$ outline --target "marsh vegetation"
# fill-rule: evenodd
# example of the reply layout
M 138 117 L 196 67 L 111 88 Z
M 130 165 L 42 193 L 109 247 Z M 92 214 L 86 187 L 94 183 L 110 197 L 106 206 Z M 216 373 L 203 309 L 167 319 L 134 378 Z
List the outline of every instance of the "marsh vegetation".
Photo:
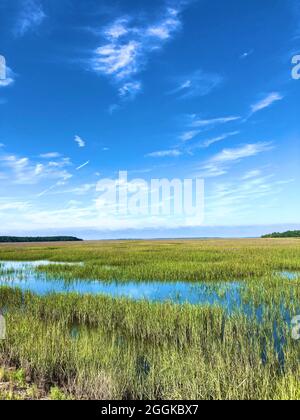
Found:
M 184 281 L 192 285 L 205 284 L 208 293 L 216 293 L 221 298 L 227 293 L 232 282 L 240 282 L 239 304 L 232 311 L 222 305 L 205 303 L 195 305 L 173 301 L 160 302 L 114 297 L 101 294 L 57 293 L 41 295 L 23 290 L 8 283 L 0 288 L 0 308 L 5 315 L 7 326 L 7 339 L 0 342 L 0 357 L 2 366 L 22 369 L 29 381 L 47 394 L 54 390 L 69 398 L 130 399 L 300 399 L 299 363 L 300 342 L 292 339 L 291 319 L 300 313 L 300 243 L 296 240 L 265 240 L 199 241 L 115 242 L 51 245 L 0 246 L 0 260 L 25 261 L 47 260 L 81 264 L 42 265 L 34 269 L 54 282 L 59 278 L 69 283 L 79 278 L 83 281 L 118 282 L 173 282 Z M 10 277 L 15 274 L 6 272 L 0 267 L 0 274 Z M 292 277 L 281 275 L 285 271 L 294 273 Z

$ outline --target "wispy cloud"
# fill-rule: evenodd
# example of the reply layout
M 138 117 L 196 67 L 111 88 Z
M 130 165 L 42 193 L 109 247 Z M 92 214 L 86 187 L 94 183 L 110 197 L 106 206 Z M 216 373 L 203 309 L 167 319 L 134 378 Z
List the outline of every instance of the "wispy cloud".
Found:
M 255 178 L 261 175 L 262 171 L 259 169 L 252 169 L 252 170 L 245 173 L 242 178 L 243 180 L 247 180 L 250 179 Z
M 84 148 L 86 145 L 86 144 L 85 140 L 80 137 L 81 136 L 76 135 L 74 139 L 74 140 L 80 148 Z
M 41 25 L 46 17 L 42 4 L 39 0 L 22 0 L 21 4 L 21 8 L 14 30 L 14 32 L 17 37 L 21 37 L 30 31 L 34 30 Z
M 164 41 L 170 39 L 176 31 L 180 29 L 181 25 L 180 14 L 180 8 L 174 8 L 168 7 L 164 15 L 159 21 L 149 26 L 146 30 L 146 36 L 154 38 L 156 40 L 160 40 Z
M 177 157 L 181 155 L 182 153 L 182 152 L 176 149 L 169 149 L 171 150 L 167 150 L 155 151 L 144 156 L 149 157 L 156 158 L 171 157 Z
M 214 127 L 218 125 L 226 124 L 232 122 L 240 120 L 241 116 L 231 116 L 218 118 L 206 119 L 199 118 L 197 115 L 192 115 L 191 117 L 190 115 L 191 121 L 191 125 L 192 127 L 203 128 L 209 128 Z
M 24 211 L 29 209 L 31 206 L 29 202 L 17 201 L 15 201 L 10 198 L 9 201 L 9 203 L 7 199 L 6 200 L 0 199 L 0 212 L 4 211 L 6 212 L 10 210 Z
M 119 96 L 123 99 L 127 100 L 128 99 L 134 99 L 141 91 L 142 90 L 142 86 L 141 82 L 135 81 L 134 82 L 130 82 L 126 83 L 119 88 Z
M 103 43 L 95 50 L 94 55 L 91 61 L 91 67 L 95 72 L 109 77 L 115 82 L 120 85 L 119 90 L 119 94 L 124 97 L 124 92 L 135 95 L 141 90 L 141 85 L 133 80 L 135 76 L 145 68 L 151 54 L 160 49 L 177 33 L 181 26 L 181 20 L 180 13 L 183 7 L 179 2 L 179 6 L 173 7 L 166 7 L 163 13 L 157 20 L 152 23 L 146 23 L 132 16 L 127 16 L 119 17 L 105 28 L 102 33 Z
M 187 142 L 194 139 L 194 138 L 198 136 L 201 132 L 200 130 L 190 130 L 185 132 L 179 137 L 181 141 L 186 142 Z
M 43 179 L 58 179 L 67 180 L 72 176 L 65 168 L 71 165 L 70 158 L 65 158 L 58 161 L 53 161 L 45 163 L 31 161 L 28 157 L 19 157 L 15 155 L 4 154 L 0 156 L 0 167 L 6 179 L 13 183 L 26 185 L 36 184 Z
M 41 154 L 40 157 L 44 159 L 53 159 L 58 158 L 62 155 L 60 153 L 56 152 L 48 152 L 50 153 Z
M 131 40 L 127 44 L 123 45 L 118 45 L 110 44 L 100 47 L 96 51 L 96 56 L 98 57 L 93 60 L 93 69 L 97 72 L 107 75 L 111 75 L 119 80 L 128 77 L 132 76 L 137 73 L 140 68 L 138 58 L 140 55 L 141 43 Z
M 210 158 L 202 167 L 201 169 L 203 172 L 203 176 L 210 177 L 218 176 L 226 174 L 228 169 L 232 164 L 237 163 L 246 158 L 253 157 L 261 153 L 269 151 L 273 149 L 272 143 L 268 142 L 259 142 L 257 143 L 247 144 L 240 147 L 228 149 L 224 149 L 219 153 Z
M 62 189 L 54 191 L 53 194 L 66 194 L 83 195 L 96 191 L 96 184 L 84 184 L 72 188 L 66 189 Z
M 232 131 L 234 132 L 230 132 L 222 134 L 222 135 L 210 138 L 198 143 L 191 146 L 190 149 L 191 150 L 201 148 L 207 148 L 214 144 L 225 140 L 230 137 L 240 134 L 240 131 Z
M 261 100 L 251 106 L 251 114 L 257 113 L 258 112 L 269 107 L 275 103 L 276 102 L 281 101 L 284 97 L 284 96 L 277 92 L 273 92 L 269 94 Z
M 179 139 L 184 142 L 189 142 L 200 135 L 202 132 L 210 130 L 215 128 L 215 127 L 227 124 L 241 120 L 241 116 L 232 116 L 213 118 L 208 119 L 202 118 L 196 114 L 191 114 L 186 117 L 187 121 L 185 122 L 186 126 L 186 130 L 179 137 Z M 223 137 L 218 137 L 206 140 L 209 144 L 208 143 L 207 147 L 211 144 L 215 142 L 220 141 L 224 139 Z
M 247 214 L 248 215 L 257 213 L 258 209 L 263 207 L 267 204 L 271 206 L 270 197 L 276 197 L 283 189 L 283 185 L 293 182 L 293 180 L 276 180 L 274 174 L 265 174 L 260 170 L 253 169 L 242 176 L 240 182 L 227 182 L 219 183 L 213 186 L 211 194 L 207 196 L 206 204 L 207 208 L 207 221 L 213 220 L 217 221 L 221 216 L 223 221 L 225 216 L 225 218 L 230 218 L 232 224 L 240 217 L 244 218 Z
M 252 49 L 247 51 L 246 51 L 240 55 L 240 59 L 244 60 L 245 59 L 251 56 L 254 52 L 254 50 Z
M 220 75 L 214 74 L 204 73 L 201 69 L 191 74 L 177 79 L 177 87 L 168 93 L 172 95 L 177 95 L 183 99 L 192 97 L 203 96 L 207 95 L 222 83 L 223 79 Z
M 221 152 L 216 155 L 212 158 L 211 158 L 210 162 L 225 163 L 229 162 L 238 161 L 244 158 L 254 156 L 258 154 L 272 149 L 273 147 L 270 142 L 259 142 L 261 143 L 248 144 L 243 146 L 239 148 L 229 149 L 225 149 Z

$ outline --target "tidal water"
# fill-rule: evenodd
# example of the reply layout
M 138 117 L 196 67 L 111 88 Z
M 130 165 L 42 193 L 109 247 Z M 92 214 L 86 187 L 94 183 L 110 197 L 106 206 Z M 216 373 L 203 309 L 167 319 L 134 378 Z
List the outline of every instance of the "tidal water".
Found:
M 40 267 L 51 264 L 73 265 L 73 263 L 59 263 L 47 261 L 17 262 L 13 261 L 0 261 L 0 286 L 6 286 L 18 288 L 42 296 L 53 293 L 76 293 L 82 295 L 105 295 L 113 297 L 122 297 L 134 300 L 145 300 L 153 302 L 172 302 L 177 304 L 210 305 L 222 306 L 228 314 L 240 311 L 249 316 L 254 315 L 259 322 L 263 321 L 264 308 L 260 305 L 255 307 L 248 303 L 243 302 L 242 293 L 247 283 L 237 281 L 227 282 L 203 282 L 195 283 L 180 281 L 176 282 L 156 281 L 121 281 L 83 280 L 75 279 L 71 281 L 62 279 L 58 279 L 36 269 Z M 284 337 L 275 323 L 272 331 L 274 346 L 277 353 L 280 366 L 284 368 Z M 275 273 L 286 280 L 293 281 L 300 277 L 299 273 L 287 272 Z M 289 325 L 291 321 L 291 314 L 282 311 L 282 316 Z M 77 334 L 77 327 L 72 325 L 71 332 L 72 336 Z M 266 363 L 266 356 L 262 355 L 262 361 Z
M 239 282 L 209 283 L 174 282 L 156 281 L 147 282 L 141 281 L 128 281 L 124 282 L 114 281 L 110 282 L 90 280 L 83 280 L 75 279 L 71 281 L 67 280 L 54 278 L 35 269 L 39 267 L 54 263 L 47 261 L 20 262 L 8 261 L 5 262 L 0 262 L 0 286 L 6 286 L 15 287 L 25 291 L 29 291 L 42 296 L 52 293 L 71 293 L 99 295 L 108 295 L 114 297 L 124 297 L 136 300 L 146 300 L 154 302 L 165 302 L 169 301 L 180 304 L 184 303 L 218 305 L 229 308 L 240 306 L 241 303 L 240 292 L 242 286 Z
M 235 309 L 240 309 L 242 305 L 241 292 L 245 286 L 243 282 L 234 281 L 230 282 L 213 282 L 207 283 L 203 282 L 195 283 L 180 281 L 176 282 L 158 281 L 130 281 L 122 282 L 118 281 L 84 280 L 75 279 L 71 281 L 56 278 L 35 269 L 50 264 L 57 264 L 72 265 L 75 263 L 58 263 L 47 261 L 17 262 L 13 261 L 2 261 L 0 264 L 0 286 L 7 286 L 19 288 L 23 291 L 29 291 L 42 296 L 52 293 L 73 293 L 95 295 L 106 295 L 114 297 L 123 297 L 135 300 L 147 300 L 153 302 L 166 302 L 168 301 L 180 304 L 187 303 L 198 305 L 216 305 L 221 306 L 231 311 Z M 296 273 L 284 272 L 279 274 L 286 279 L 292 280 L 300 276 Z

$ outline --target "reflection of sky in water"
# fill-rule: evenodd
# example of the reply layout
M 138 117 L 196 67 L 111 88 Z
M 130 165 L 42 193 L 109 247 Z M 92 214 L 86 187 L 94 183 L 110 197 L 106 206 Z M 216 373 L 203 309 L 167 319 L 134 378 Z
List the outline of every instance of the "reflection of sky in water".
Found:
M 58 280 L 36 271 L 33 269 L 39 266 L 53 264 L 48 261 L 22 262 L 14 262 L 10 261 L 1 263 L 1 269 L 5 273 L 0 276 L 0 285 L 12 286 L 41 295 L 45 295 L 51 293 L 60 293 L 101 294 L 117 297 L 127 297 L 136 300 L 144 300 L 165 302 L 170 301 L 178 303 L 205 304 L 220 304 L 224 306 L 235 306 L 240 304 L 240 294 L 239 292 L 241 287 L 239 283 L 215 283 L 211 285 L 203 283 L 175 282 L 136 282 L 132 281 L 124 282 L 112 282 L 77 280 L 71 281 Z M 9 270 L 14 270 L 14 273 L 9 272 L 5 274 Z
M 299 278 L 300 280 L 300 273 L 287 271 L 281 271 L 283 272 L 278 272 L 277 274 L 282 277 L 289 280 L 295 280 Z
M 0 274 L 0 286 L 17 287 L 24 291 L 30 291 L 39 295 L 46 295 L 50 293 L 72 293 L 96 295 L 106 295 L 114 297 L 124 297 L 136 300 L 146 300 L 154 302 L 164 302 L 168 301 L 179 304 L 186 303 L 197 305 L 217 305 L 223 307 L 228 314 L 241 310 L 247 317 L 254 315 L 259 322 L 263 322 L 264 309 L 263 305 L 257 305 L 253 307 L 250 303 L 243 302 L 242 293 L 245 284 L 241 282 L 219 282 L 203 283 L 175 282 L 110 282 L 81 280 L 67 281 L 55 279 L 34 269 L 39 266 L 53 264 L 60 264 L 47 261 L 21 262 L 10 262 L 0 262 L 0 270 L 4 274 Z M 274 321 L 273 332 L 274 348 L 278 356 L 279 366 L 283 370 L 285 362 L 284 353 L 285 339 L 283 333 Z M 286 272 L 275 273 L 286 280 L 294 280 L 300 277 L 300 273 Z M 291 321 L 291 314 L 282 306 L 281 311 L 284 320 L 289 325 Z M 267 356 L 264 350 L 262 356 L 262 362 L 267 364 Z M 78 331 L 75 326 L 70 333 L 75 338 Z
M 30 291 L 36 294 L 43 295 L 51 293 L 59 293 L 100 294 L 108 295 L 114 297 L 125 297 L 137 300 L 145 300 L 162 302 L 171 301 L 177 303 L 220 305 L 231 311 L 242 306 L 247 311 L 245 307 L 242 303 L 241 294 L 243 283 L 235 282 L 227 283 L 200 283 L 178 282 L 112 282 L 80 280 L 68 281 L 54 279 L 42 273 L 36 272 L 33 268 L 43 265 L 54 264 L 48 261 L 22 262 L 1 262 L 1 269 L 4 273 L 0 277 L 0 286 L 4 285 L 17 287 L 24 291 Z M 279 273 L 286 278 L 292 279 L 298 276 L 294 273 Z M 5 270 L 14 270 L 14 273 L 5 273 Z
M 13 261 L 1 261 L 0 264 L 0 269 L 3 270 L 13 270 L 17 271 L 29 269 L 52 264 L 53 265 L 70 265 L 68 266 L 77 265 L 84 265 L 81 263 L 56 262 L 52 262 L 47 260 L 41 260 L 39 261 L 17 261 L 19 262 Z

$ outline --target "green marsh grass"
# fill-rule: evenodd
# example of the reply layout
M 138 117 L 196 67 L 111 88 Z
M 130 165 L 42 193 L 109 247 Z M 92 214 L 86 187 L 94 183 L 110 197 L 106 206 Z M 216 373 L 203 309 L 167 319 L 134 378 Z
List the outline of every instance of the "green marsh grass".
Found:
M 179 280 L 192 281 L 227 281 L 249 279 L 273 273 L 274 270 L 300 271 L 300 241 L 296 239 L 278 240 L 264 239 L 260 240 L 211 240 L 203 241 L 197 240 L 183 241 L 144 241 L 88 242 L 81 244 L 70 244 L 57 246 L 37 245 L 28 244 L 24 246 L 16 245 L 10 245 L 0 246 L 0 260 L 16 260 L 21 261 L 38 260 L 45 260 L 67 262 L 83 262 L 85 266 L 58 266 L 52 265 L 40 269 L 52 275 L 69 279 L 77 278 L 82 279 L 123 280 L 148 280 L 175 281 Z
M 288 325 L 278 316 L 278 323 L 286 339 L 284 370 L 279 360 L 273 335 L 274 318 L 269 318 L 268 313 L 261 322 L 238 313 L 229 317 L 219 308 L 166 304 L 152 304 L 101 296 L 55 295 L 40 297 L 7 288 L 0 288 L 0 305 L 6 304 L 7 310 L 8 339 L 0 344 L 0 356 L 3 364 L 21 367 L 39 384 L 43 383 L 47 390 L 56 385 L 67 395 L 77 398 L 152 399 L 255 399 L 289 398 L 295 394 L 296 385 L 300 385 L 298 364 L 300 353 L 300 344 L 291 339 Z M 75 328 L 76 334 L 71 333 Z M 264 352 L 265 360 L 261 357 Z
M 13 366 L 26 372 L 33 382 L 58 399 L 63 396 L 84 399 L 300 399 L 300 342 L 292 340 L 290 318 L 300 313 L 300 276 L 292 280 L 281 277 L 279 271 L 300 271 L 300 240 L 245 240 L 221 241 L 200 241 L 114 242 L 55 245 L 0 246 L 0 260 L 46 260 L 68 262 L 83 262 L 85 266 L 44 266 L 41 271 L 70 280 L 77 278 L 104 281 L 148 280 L 207 282 L 206 287 L 224 297 L 229 289 L 225 281 L 241 281 L 241 302 L 252 310 L 247 314 L 238 309 L 230 315 L 220 307 L 184 305 L 115 299 L 107 296 L 82 296 L 75 294 L 38 296 L 8 287 L 0 287 L 0 308 L 4 311 L 7 323 L 7 339 L 0 342 L 0 361 L 3 366 Z M 224 281 L 221 287 L 215 281 Z

